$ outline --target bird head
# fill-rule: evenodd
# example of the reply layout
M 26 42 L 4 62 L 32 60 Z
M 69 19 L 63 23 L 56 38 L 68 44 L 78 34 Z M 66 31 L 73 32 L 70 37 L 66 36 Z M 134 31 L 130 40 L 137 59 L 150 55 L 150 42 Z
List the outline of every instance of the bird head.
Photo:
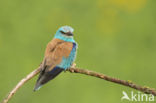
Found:
M 70 36 L 68 37 L 73 36 L 73 33 L 74 29 L 72 27 L 68 26 L 62 26 L 62 27 L 58 29 L 58 33 L 59 31 L 62 35 L 66 36 Z
M 57 30 L 57 31 L 55 35 L 55 39 L 56 38 L 66 41 L 70 42 L 71 40 L 71 42 L 74 41 L 73 38 L 74 34 L 73 33 L 74 29 L 72 27 L 68 26 L 63 26 L 61 27 Z

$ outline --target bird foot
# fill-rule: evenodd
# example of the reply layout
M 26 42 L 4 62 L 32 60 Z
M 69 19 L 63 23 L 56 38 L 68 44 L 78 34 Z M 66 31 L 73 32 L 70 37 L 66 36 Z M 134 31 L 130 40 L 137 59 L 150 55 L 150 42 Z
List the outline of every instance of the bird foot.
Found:
M 76 67 L 76 63 L 73 63 L 71 67 L 71 68 L 75 68 Z
M 75 70 L 71 69 L 76 67 L 76 63 L 73 63 L 71 67 L 66 69 L 65 71 L 64 69 L 64 72 L 69 71 L 72 73 L 74 73 L 74 71 Z

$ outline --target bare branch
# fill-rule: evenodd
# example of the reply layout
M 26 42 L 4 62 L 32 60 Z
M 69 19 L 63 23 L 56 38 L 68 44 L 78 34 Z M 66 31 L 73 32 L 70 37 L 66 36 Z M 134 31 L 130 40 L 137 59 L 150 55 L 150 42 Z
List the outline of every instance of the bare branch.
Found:
M 110 77 L 103 74 L 88 70 L 84 69 L 81 69 L 73 67 L 67 70 L 68 71 L 73 73 L 77 73 L 84 74 L 90 76 L 92 76 L 106 80 L 112 82 L 122 85 L 138 90 L 147 94 L 154 94 L 152 95 L 156 96 L 156 91 L 155 89 L 144 86 L 140 86 L 134 83 L 133 83 L 130 81 L 121 80 L 116 78 Z M 21 87 L 29 80 L 35 76 L 39 73 L 41 69 L 40 66 L 38 68 L 29 74 L 18 83 L 11 91 L 8 95 L 2 102 L 3 103 L 7 103 L 17 91 L 20 87 Z
M 147 94 L 154 94 L 152 95 L 156 96 L 156 90 L 154 88 L 150 88 L 146 86 L 140 86 L 136 84 L 131 81 L 128 80 L 128 81 L 117 79 L 119 78 L 114 78 L 103 74 L 88 70 L 84 69 L 74 68 L 70 68 L 69 71 L 74 73 L 78 73 L 87 75 L 92 76 L 103 79 L 107 81 L 113 82 L 121 85 L 127 86 L 134 89 L 138 90 Z
M 20 87 L 21 89 L 21 85 L 22 86 L 29 80 L 35 76 L 39 73 L 41 68 L 40 67 L 39 65 L 38 69 L 35 70 L 30 73 L 17 84 L 11 91 L 10 93 L 9 91 L 9 93 L 6 97 L 1 103 L 7 103 L 17 91 Z

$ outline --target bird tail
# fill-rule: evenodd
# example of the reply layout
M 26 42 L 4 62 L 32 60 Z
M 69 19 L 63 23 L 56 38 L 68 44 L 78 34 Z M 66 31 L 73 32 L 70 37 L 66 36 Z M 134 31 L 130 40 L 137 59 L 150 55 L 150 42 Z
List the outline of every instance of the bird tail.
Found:
M 39 90 L 42 86 L 44 84 L 53 79 L 64 70 L 64 69 L 57 67 L 55 67 L 55 68 L 48 72 L 45 72 L 45 70 L 41 71 L 35 86 L 34 88 L 34 92 L 35 91 Z

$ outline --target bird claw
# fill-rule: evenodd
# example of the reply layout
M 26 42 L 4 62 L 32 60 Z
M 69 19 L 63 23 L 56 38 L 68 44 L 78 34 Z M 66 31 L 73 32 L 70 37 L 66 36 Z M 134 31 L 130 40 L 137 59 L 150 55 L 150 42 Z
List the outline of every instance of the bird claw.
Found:
M 71 67 L 66 69 L 65 71 L 64 69 L 64 72 L 69 71 L 72 73 L 74 73 L 74 71 L 75 70 L 71 69 L 76 67 L 76 63 L 73 63 Z
M 71 67 L 71 68 L 75 68 L 76 67 L 76 63 L 73 63 Z
M 71 71 L 69 72 L 74 73 L 74 70 L 72 69 L 69 70 Z

